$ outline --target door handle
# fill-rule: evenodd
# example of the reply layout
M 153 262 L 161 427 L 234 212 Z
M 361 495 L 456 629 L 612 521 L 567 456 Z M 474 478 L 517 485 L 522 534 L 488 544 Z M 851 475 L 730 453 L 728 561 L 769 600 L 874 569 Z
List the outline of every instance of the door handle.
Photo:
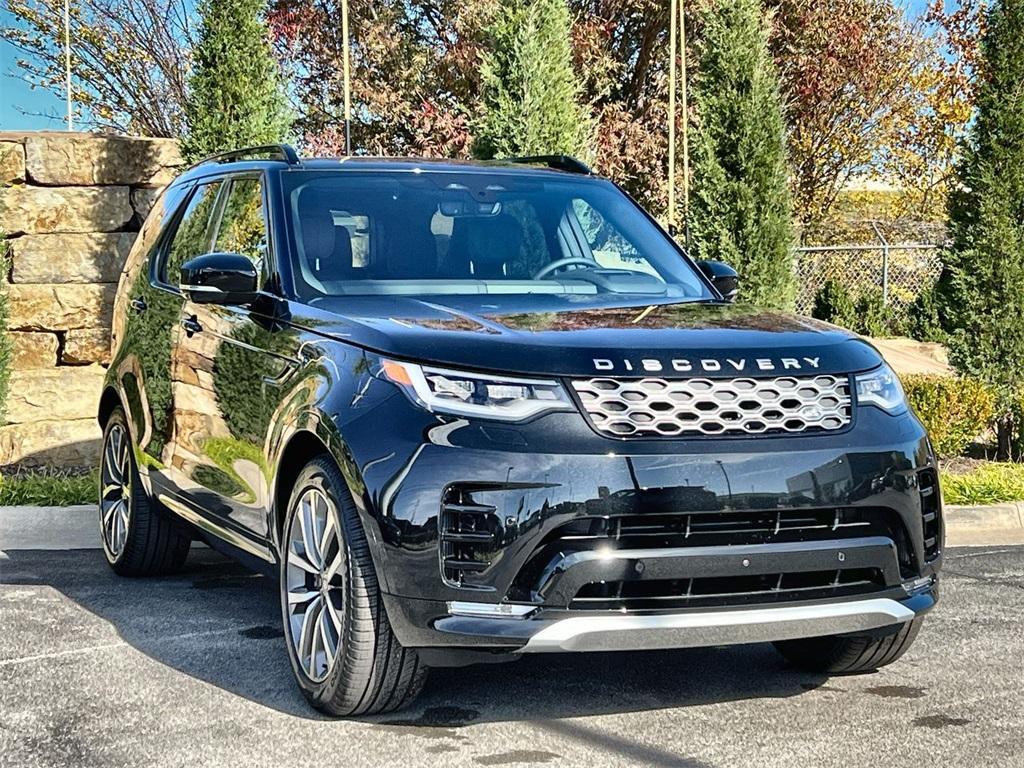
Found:
M 190 338 L 196 333 L 202 332 L 203 328 L 195 316 L 194 316 L 181 319 L 181 327 L 186 331 L 186 335 Z
M 145 311 L 148 307 L 147 302 L 142 298 L 138 297 L 130 300 L 130 305 L 137 313 L 141 313 Z

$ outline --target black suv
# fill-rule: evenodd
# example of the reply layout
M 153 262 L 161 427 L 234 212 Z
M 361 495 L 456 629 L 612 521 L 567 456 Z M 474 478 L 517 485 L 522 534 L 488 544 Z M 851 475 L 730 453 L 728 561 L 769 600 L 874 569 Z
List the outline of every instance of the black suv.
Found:
M 98 412 L 104 432 L 100 518 L 105 556 L 119 575 L 165 574 L 181 567 L 195 537 L 276 575 L 287 649 L 298 684 L 314 706 L 339 716 L 392 710 L 416 696 L 429 666 L 457 666 L 533 653 L 653 649 L 771 641 L 793 665 L 828 672 L 866 671 L 894 661 L 908 648 L 936 598 L 943 534 L 935 460 L 924 429 L 908 408 L 897 379 L 874 348 L 849 332 L 809 319 L 732 304 L 738 276 L 722 264 L 696 263 L 629 196 L 570 157 L 546 157 L 487 163 L 372 158 L 300 159 L 290 147 L 273 146 L 218 155 L 187 170 L 163 192 L 143 228 L 122 274 L 113 320 L 114 352 Z

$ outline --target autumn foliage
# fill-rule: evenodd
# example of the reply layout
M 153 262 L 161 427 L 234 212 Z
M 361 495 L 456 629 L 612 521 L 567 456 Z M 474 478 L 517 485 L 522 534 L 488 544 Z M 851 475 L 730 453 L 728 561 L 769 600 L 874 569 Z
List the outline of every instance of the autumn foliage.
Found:
M 828 224 L 843 186 L 861 177 L 882 178 L 898 188 L 892 214 L 939 219 L 951 179 L 950 167 L 971 114 L 971 89 L 982 0 L 932 0 L 925 15 L 912 20 L 898 0 L 761 0 L 771 14 L 770 49 L 779 72 L 795 211 L 805 239 Z M 487 31 L 499 9 L 512 0 L 350 0 L 355 146 L 364 153 L 467 157 L 475 140 L 483 96 L 482 58 L 488 46 Z M 567 0 L 572 67 L 579 83 L 579 104 L 589 115 L 595 164 L 657 215 L 664 213 L 667 200 L 668 0 Z M 195 4 L 174 0 L 75 0 L 71 5 L 75 100 L 85 125 L 146 135 L 181 135 L 185 128 L 184 107 L 196 40 Z M 343 152 L 341 1 L 337 0 L 271 0 L 262 16 L 288 87 L 295 135 L 304 151 L 315 154 Z M 38 86 L 62 92 L 61 0 L 6 0 L 12 23 L 0 33 L 25 54 L 17 64 L 23 75 Z M 701 34 L 700 13 L 721 0 L 685 0 L 692 66 Z

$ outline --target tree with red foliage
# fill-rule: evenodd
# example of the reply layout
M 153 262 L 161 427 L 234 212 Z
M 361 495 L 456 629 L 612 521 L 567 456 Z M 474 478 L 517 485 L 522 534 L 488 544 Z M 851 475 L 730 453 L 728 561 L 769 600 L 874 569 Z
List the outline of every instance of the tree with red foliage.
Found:
M 837 0 L 823 4 L 818 0 L 771 0 L 766 4 L 775 12 L 772 50 L 780 70 L 789 128 L 789 150 L 795 206 L 799 218 L 806 227 L 824 219 L 840 191 L 854 175 L 868 172 L 894 134 L 901 104 L 912 97 L 911 76 L 914 72 L 919 38 L 903 13 L 891 0 Z

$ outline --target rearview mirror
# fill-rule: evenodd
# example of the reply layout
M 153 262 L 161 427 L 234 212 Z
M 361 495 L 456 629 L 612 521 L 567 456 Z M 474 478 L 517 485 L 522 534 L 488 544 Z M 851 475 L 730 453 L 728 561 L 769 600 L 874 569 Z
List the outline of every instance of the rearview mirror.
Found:
M 696 262 L 699 268 L 726 301 L 734 302 L 738 296 L 740 280 L 738 273 L 730 266 L 722 262 L 706 260 Z
M 180 271 L 180 289 L 187 298 L 195 303 L 233 305 L 249 305 L 258 297 L 258 278 L 256 268 L 252 261 L 239 253 L 215 252 L 196 257 L 183 264 Z

